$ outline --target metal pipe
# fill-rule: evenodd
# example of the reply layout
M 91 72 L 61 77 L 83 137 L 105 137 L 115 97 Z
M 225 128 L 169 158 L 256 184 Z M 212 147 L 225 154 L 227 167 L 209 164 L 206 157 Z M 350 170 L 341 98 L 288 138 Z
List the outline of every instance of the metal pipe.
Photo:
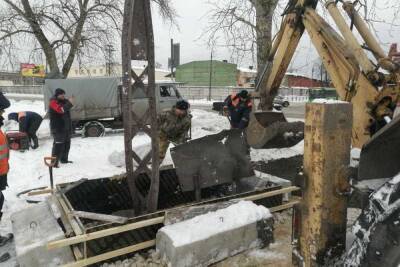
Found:
M 328 0 L 325 5 L 330 14 L 338 27 L 344 38 L 346 43 L 360 65 L 365 74 L 370 78 L 375 79 L 376 77 L 372 76 L 375 72 L 375 67 L 371 62 L 353 34 L 350 29 L 336 5 L 335 1 Z
M 367 25 L 363 19 L 358 12 L 354 9 L 354 4 L 350 2 L 346 2 L 343 4 L 343 8 L 352 20 L 355 26 L 362 37 L 368 46 L 373 52 L 377 60 L 386 57 L 385 53 L 381 47 L 378 42 L 369 30 Z
M 396 69 L 395 64 L 387 56 L 384 51 L 381 47 L 377 40 L 370 31 L 365 21 L 364 20 L 354 7 L 354 4 L 350 2 L 346 2 L 343 4 L 343 8 L 351 19 L 363 39 L 371 51 L 381 67 L 389 71 L 392 71 Z

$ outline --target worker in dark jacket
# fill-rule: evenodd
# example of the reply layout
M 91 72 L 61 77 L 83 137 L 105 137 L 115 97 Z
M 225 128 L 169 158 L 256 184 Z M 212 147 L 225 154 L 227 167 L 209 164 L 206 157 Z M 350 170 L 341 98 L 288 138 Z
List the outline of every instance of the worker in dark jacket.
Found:
M 19 131 L 27 134 L 31 145 L 33 141 L 32 149 L 36 149 L 39 145 L 38 140 L 36 133 L 40 126 L 42 122 L 43 118 L 38 114 L 34 112 L 30 111 L 23 111 L 18 113 L 14 112 L 9 114 L 8 117 L 9 120 L 14 120 L 18 122 L 19 124 Z
M 236 129 L 246 129 L 249 123 L 249 119 L 252 108 L 252 104 L 247 90 L 243 90 L 238 93 L 230 95 L 225 99 L 224 104 L 224 113 L 228 116 L 231 126 L 231 128 Z
M 6 136 L 1 129 L 0 132 L 0 221 L 3 214 L 2 212 L 2 208 L 5 200 L 2 191 L 4 191 L 8 185 L 7 181 L 7 177 L 9 169 L 9 150 Z M 3 118 L 4 110 L 10 106 L 10 103 L 6 97 L 0 92 L 0 127 L 3 125 L 4 117 Z M 0 236 L 0 247 L 6 244 L 10 240 L 11 240 L 13 236 L 12 234 L 8 234 L 4 236 Z M 9 253 L 5 252 L 0 255 L 0 262 L 7 261 L 11 257 Z
M 72 123 L 71 119 L 70 110 L 73 106 L 74 98 L 73 96 L 69 99 L 65 97 L 65 91 L 60 88 L 56 88 L 54 96 L 50 100 L 49 104 L 49 108 L 50 126 L 51 133 L 54 139 L 52 152 L 52 156 L 56 158 L 55 167 L 59 167 L 59 162 L 64 163 L 73 163 L 68 158 L 71 143 L 72 127 Z
M 189 131 L 191 127 L 191 120 L 192 116 L 189 114 L 188 110 L 190 106 L 188 102 L 184 100 L 179 100 L 173 108 L 164 111 L 158 115 L 159 135 L 159 152 L 160 164 L 165 157 L 167 151 L 170 143 L 180 144 L 186 142 L 189 138 Z

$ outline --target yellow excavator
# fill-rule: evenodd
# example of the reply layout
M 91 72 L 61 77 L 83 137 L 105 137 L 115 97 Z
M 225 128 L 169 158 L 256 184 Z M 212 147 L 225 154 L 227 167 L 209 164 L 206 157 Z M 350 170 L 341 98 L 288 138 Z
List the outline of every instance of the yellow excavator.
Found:
M 389 54 L 385 53 L 352 2 L 334 1 L 328 0 L 322 1 L 340 33 L 335 30 L 324 18 L 317 13 L 316 8 L 319 1 L 315 0 L 290 0 L 284 12 L 282 24 L 273 44 L 269 58 L 256 86 L 256 91 L 253 95 L 253 111 L 247 131 L 247 143 L 254 148 L 291 147 L 303 139 L 304 125 L 300 122 L 287 122 L 282 112 L 273 111 L 273 101 L 278 92 L 283 78 L 304 32 L 307 32 L 323 63 L 328 73 L 340 99 L 353 104 L 353 118 L 352 143 L 353 147 L 362 148 L 360 163 L 359 175 L 366 179 L 392 177 L 400 171 L 400 164 L 395 164 L 394 159 L 400 159 L 400 118 L 394 119 L 393 114 L 400 95 L 400 66 L 392 57 L 396 51 L 391 50 Z M 348 16 L 352 25 L 348 25 L 339 8 L 339 3 L 345 12 Z M 355 36 L 353 26 L 366 44 L 360 44 Z M 374 60 L 369 59 L 368 54 L 373 56 Z

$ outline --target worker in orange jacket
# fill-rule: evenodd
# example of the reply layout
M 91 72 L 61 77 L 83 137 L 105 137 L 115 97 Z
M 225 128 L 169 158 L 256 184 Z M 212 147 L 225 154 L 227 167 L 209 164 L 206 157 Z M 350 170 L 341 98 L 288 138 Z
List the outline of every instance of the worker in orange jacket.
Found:
M 223 107 L 225 115 L 227 115 L 229 119 L 232 129 L 239 129 L 243 130 L 248 127 L 250 114 L 252 110 L 252 103 L 250 99 L 250 96 L 247 90 L 241 90 L 239 93 L 230 95 L 225 99 L 224 103 L 224 107 Z
M 7 181 L 7 176 L 9 169 L 9 162 L 8 164 L 9 156 L 9 151 L 8 144 L 6 136 L 0 128 L 0 221 L 3 214 L 2 209 L 4 202 L 4 196 L 2 192 L 8 186 Z M 10 103 L 6 97 L 0 92 L 0 127 L 3 125 L 4 117 L 3 118 L 4 110 L 10 106 Z M 6 243 L 6 242 L 12 238 L 12 234 L 8 234 L 7 236 L 0 236 L 0 247 Z M 7 253 L 0 256 L 0 262 L 7 260 L 11 256 Z

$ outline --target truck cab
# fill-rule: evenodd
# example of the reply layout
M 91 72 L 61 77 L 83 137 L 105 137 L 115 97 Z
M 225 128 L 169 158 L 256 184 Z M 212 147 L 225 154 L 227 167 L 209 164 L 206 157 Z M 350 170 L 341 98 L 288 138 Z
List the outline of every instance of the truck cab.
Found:
M 104 135 L 105 128 L 118 129 L 123 129 L 122 119 L 121 94 L 122 85 L 120 77 L 105 77 L 103 78 L 88 78 L 66 79 L 52 79 L 46 80 L 43 89 L 46 111 L 48 107 L 49 100 L 54 94 L 55 89 L 60 88 L 66 91 L 66 97 L 75 96 L 75 103 L 71 112 L 71 116 L 74 130 L 81 130 L 84 137 L 95 137 Z M 155 91 L 157 106 L 157 113 L 161 113 L 165 110 L 170 109 L 174 106 L 176 102 L 182 98 L 177 88 L 177 83 L 170 81 L 156 82 Z M 140 117 L 147 111 L 148 105 L 148 99 L 143 90 L 136 90 L 133 96 L 132 103 L 133 112 Z

